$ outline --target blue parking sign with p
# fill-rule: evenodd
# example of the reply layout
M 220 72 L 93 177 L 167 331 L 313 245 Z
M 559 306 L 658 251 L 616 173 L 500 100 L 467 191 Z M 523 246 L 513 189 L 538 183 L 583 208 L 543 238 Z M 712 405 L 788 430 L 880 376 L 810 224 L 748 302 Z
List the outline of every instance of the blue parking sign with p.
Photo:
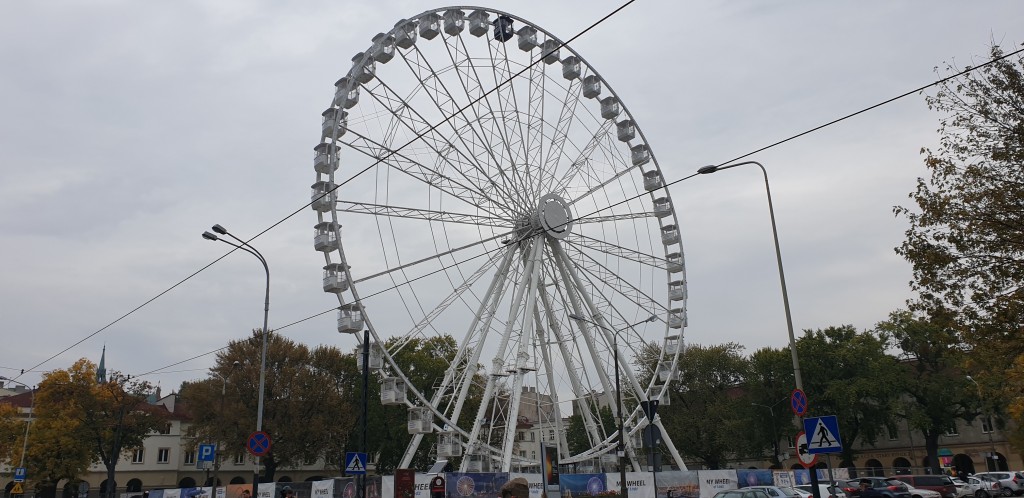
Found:
M 204 461 L 213 462 L 215 458 L 216 445 L 212 444 L 200 444 L 199 447 L 197 461 Z
M 23 482 L 26 480 L 27 472 L 25 467 L 16 467 L 14 473 L 14 482 Z

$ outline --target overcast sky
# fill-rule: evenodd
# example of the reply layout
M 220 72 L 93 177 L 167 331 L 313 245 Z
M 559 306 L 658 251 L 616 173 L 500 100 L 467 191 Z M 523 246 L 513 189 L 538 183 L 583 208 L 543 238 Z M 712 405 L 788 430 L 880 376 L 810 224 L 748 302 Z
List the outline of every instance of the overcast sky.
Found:
M 13 377 L 88 336 L 219 257 L 226 247 L 201 240 L 200 233 L 219 222 L 246 239 L 302 207 L 309 199 L 311 147 L 319 140 L 320 118 L 352 56 L 401 19 L 444 4 L 386 1 L 102 1 L 0 2 L 0 315 L 4 332 L 0 356 L 0 375 Z M 962 66 L 982 62 L 993 39 L 1009 50 L 1023 42 L 1024 3 L 943 1 L 638 1 L 572 43 L 622 99 L 644 132 L 669 182 L 688 175 L 704 164 L 718 164 L 933 81 L 947 61 Z M 909 298 L 910 266 L 894 253 L 907 224 L 892 214 L 924 172 L 920 148 L 935 146 L 939 115 L 928 110 L 921 95 L 914 95 L 753 156 L 768 167 L 795 328 L 800 330 L 847 324 L 870 329 Z M 749 348 L 786 346 L 787 336 L 764 186 L 758 168 L 746 166 L 681 182 L 671 188 L 681 228 L 689 280 L 689 343 L 736 341 Z M 67 367 L 81 356 L 97 360 L 105 344 L 108 368 L 137 375 L 216 349 L 262 325 L 263 272 L 255 258 L 236 253 L 121 321 L 17 379 L 35 385 L 44 371 Z M 322 312 L 338 304 L 319 287 L 323 257 L 311 248 L 313 213 L 306 209 L 253 242 L 270 261 L 272 280 L 271 329 Z M 516 14 L 566 40 L 616 8 L 619 1 L 521 1 L 486 4 Z M 350 351 L 355 339 L 335 333 L 335 315 L 331 313 L 285 329 L 288 336 L 310 345 L 333 344 Z M 146 377 L 172 391 L 184 380 L 204 377 L 212 355 Z

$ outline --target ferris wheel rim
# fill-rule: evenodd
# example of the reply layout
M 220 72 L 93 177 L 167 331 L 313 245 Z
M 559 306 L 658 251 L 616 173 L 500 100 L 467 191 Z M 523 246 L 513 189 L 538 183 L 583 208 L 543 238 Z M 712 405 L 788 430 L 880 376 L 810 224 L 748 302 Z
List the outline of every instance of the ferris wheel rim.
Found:
M 541 32 L 550 39 L 557 40 L 560 44 L 559 49 L 564 49 L 570 52 L 582 62 L 592 74 L 597 75 L 601 82 L 618 102 L 622 109 L 623 114 L 632 120 L 632 115 L 622 100 L 595 68 L 590 64 L 570 46 L 546 30 L 522 18 L 509 13 L 494 9 L 468 6 L 460 6 L 427 10 L 416 16 L 399 22 L 418 20 L 427 15 L 433 14 L 437 15 L 453 9 L 483 11 L 493 14 L 504 15 L 533 28 Z M 357 281 L 353 279 L 351 271 L 348 267 L 340 231 L 340 224 L 341 220 L 337 209 L 331 209 L 331 218 L 339 245 L 337 250 L 340 262 L 331 261 L 331 252 L 324 252 L 325 261 L 328 265 L 340 263 L 346 266 L 345 271 L 351 284 L 352 301 L 345 301 L 341 294 L 338 294 L 339 303 L 342 307 L 348 304 L 356 303 L 361 306 L 363 300 L 359 295 Z M 450 420 L 427 399 L 409 380 L 391 357 L 387 354 L 387 359 L 393 371 L 413 388 L 413 393 L 422 405 L 431 407 L 435 416 L 439 418 L 444 424 L 455 428 L 466 436 L 465 432 Z M 383 344 L 383 339 L 374 326 L 369 314 L 365 314 L 363 318 L 374 342 Z M 373 57 L 372 53 L 373 45 L 370 49 L 353 59 L 354 63 L 353 68 L 361 66 Z M 661 176 L 661 168 L 652 150 L 648 147 L 653 167 Z M 640 137 L 640 143 L 649 144 L 639 125 L 636 125 L 636 132 Z M 651 381 L 644 391 L 644 396 L 658 384 L 653 376 Z M 676 211 L 672 208 L 671 217 L 674 226 L 679 226 Z M 679 348 L 675 351 L 670 360 L 674 366 L 678 360 Z M 399 27 L 396 23 L 396 27 L 388 31 L 384 36 L 394 36 Z M 662 188 L 660 192 L 671 201 L 671 195 L 667 188 Z M 339 136 L 330 136 L 330 142 L 323 143 L 337 144 Z M 322 212 L 318 212 L 318 221 L 322 223 L 327 222 Z M 329 175 L 329 182 L 333 184 L 335 172 L 331 171 Z M 637 413 L 635 408 L 630 416 L 630 420 L 634 419 Z M 662 395 L 669 384 L 665 383 L 661 391 Z M 352 87 L 358 87 L 360 83 L 354 82 Z M 685 299 L 682 304 L 685 311 Z M 464 112 L 467 108 L 463 108 L 460 112 Z M 534 63 L 541 63 L 539 59 Z M 316 178 L 321 179 L 319 173 Z M 680 242 L 680 254 L 682 247 Z M 516 232 L 512 230 L 510 234 Z

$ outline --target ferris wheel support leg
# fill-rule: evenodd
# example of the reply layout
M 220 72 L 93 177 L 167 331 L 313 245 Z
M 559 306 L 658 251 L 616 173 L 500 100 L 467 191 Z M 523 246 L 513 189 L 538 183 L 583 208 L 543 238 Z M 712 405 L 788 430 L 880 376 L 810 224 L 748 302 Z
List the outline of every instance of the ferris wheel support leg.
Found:
M 556 445 L 560 457 L 568 456 L 568 445 L 564 430 L 560 408 L 560 402 L 557 392 L 557 386 L 551 361 L 551 355 L 546 343 L 542 342 L 540 348 L 544 364 L 553 404 L 554 422 L 556 429 Z M 560 327 L 558 320 L 553 316 L 552 311 L 551 301 L 545 287 L 541 287 L 540 294 L 548 322 L 548 330 L 555 335 L 560 346 L 562 346 Z
M 481 316 L 488 316 L 484 328 L 489 327 L 506 281 L 509 267 L 515 254 L 515 250 L 507 250 L 489 286 L 487 293 L 482 300 L 476 315 L 469 328 L 452 367 L 456 366 L 464 354 L 463 348 L 468 345 Z M 457 429 L 457 423 L 469 389 L 475 376 L 484 341 L 480 340 L 473 349 L 461 384 L 455 406 L 448 418 L 453 422 L 450 429 Z M 399 468 L 408 468 L 411 464 L 419 445 L 422 441 L 424 434 L 414 434 L 401 461 Z M 456 368 L 451 368 L 447 373 L 441 387 L 434 394 L 431 404 L 436 408 L 451 383 L 456 382 L 454 378 Z
M 580 411 L 583 415 L 583 423 L 593 443 L 603 440 L 598 431 L 598 425 L 593 418 L 592 411 L 587 407 L 584 397 L 588 395 L 584 390 L 576 372 L 572 354 L 567 348 L 559 329 L 555 329 L 560 349 L 563 357 L 567 363 L 567 369 L 570 373 L 576 402 L 580 405 Z M 569 298 L 575 314 L 582 314 L 583 307 L 580 302 L 575 286 L 568 273 L 567 266 L 560 255 L 564 255 L 557 243 L 553 241 L 548 241 L 555 256 L 555 264 L 563 281 L 567 286 L 566 293 Z M 589 338 L 589 332 L 584 324 L 577 324 L 580 329 L 580 334 Z
M 613 343 L 611 329 L 602 315 L 594 304 L 588 293 L 584 292 L 585 287 L 572 262 L 568 257 L 559 243 L 553 241 L 551 245 L 554 253 L 572 280 L 568 280 L 576 291 L 570 294 L 581 297 L 588 311 L 587 315 L 593 317 L 597 320 L 598 328 L 609 346 Z M 597 372 L 609 406 L 615 406 L 615 400 L 612 393 L 614 387 L 604 368 L 598 368 Z M 583 335 L 591 356 L 597 361 L 600 357 L 597 347 L 593 339 L 594 335 L 589 332 L 590 326 L 583 321 L 580 325 L 584 331 Z M 575 314 L 580 314 L 580 310 L 574 310 Z
M 504 357 L 519 308 L 520 304 L 529 282 L 529 278 L 532 273 L 534 261 L 530 259 L 526 263 L 523 274 L 517 285 L 512 304 L 509 311 L 509 318 L 493 360 L 491 373 L 488 378 L 471 434 L 467 443 L 471 450 L 478 446 L 489 446 L 479 440 L 481 422 L 485 417 L 493 396 L 495 377 L 503 373 Z M 469 459 L 464 457 L 460 466 L 460 471 L 464 472 Z M 493 423 L 488 425 L 493 428 Z M 487 454 L 491 454 L 488 449 Z
M 502 464 L 502 471 L 507 472 L 511 470 L 511 464 L 516 434 L 520 400 L 522 395 L 523 376 L 526 371 L 526 361 L 529 356 L 528 350 L 535 328 L 534 311 L 537 307 L 537 297 L 541 272 L 540 260 L 544 247 L 543 241 L 539 237 L 534 239 L 531 261 L 528 265 L 531 269 L 529 280 L 529 290 L 526 295 L 526 307 L 523 314 L 522 329 L 520 333 L 519 351 L 517 352 L 512 394 L 505 431 Z

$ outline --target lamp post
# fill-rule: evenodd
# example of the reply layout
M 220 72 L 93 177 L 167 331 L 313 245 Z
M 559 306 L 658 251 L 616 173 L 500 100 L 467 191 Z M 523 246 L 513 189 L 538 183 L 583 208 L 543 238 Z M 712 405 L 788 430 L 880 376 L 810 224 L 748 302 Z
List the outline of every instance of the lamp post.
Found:
M 762 171 L 764 177 L 777 261 L 789 338 L 789 344 L 791 352 L 796 388 L 803 390 L 802 378 L 799 364 L 791 315 L 787 289 L 785 280 L 777 229 L 766 168 L 760 163 L 755 161 L 746 161 L 724 166 L 717 166 L 711 165 L 698 168 L 698 174 L 708 174 L 727 169 L 750 164 L 757 165 Z
M 266 370 L 266 361 L 268 342 L 268 325 L 270 290 L 270 276 L 268 264 L 260 252 L 243 240 L 230 233 L 221 225 L 216 224 L 211 229 L 218 234 L 226 235 L 238 242 L 238 244 L 225 240 L 210 232 L 204 232 L 202 235 L 205 240 L 220 241 L 251 254 L 258 258 L 264 267 L 266 274 L 266 286 L 264 316 L 262 332 L 262 348 L 259 383 L 256 432 L 262 432 L 264 401 L 264 394 Z M 254 476 L 252 494 L 253 498 L 258 498 L 259 471 L 260 461 L 257 456 L 254 466 Z
M 767 408 L 770 412 L 772 432 L 772 446 L 774 454 L 773 463 L 777 465 L 780 463 L 780 454 L 778 442 L 779 441 L 777 431 L 776 421 L 774 411 L 774 406 L 789 398 L 785 397 L 771 405 L 768 405 L 751 402 L 751 405 Z
M 22 450 L 19 463 L 19 467 L 24 467 L 25 457 L 27 448 L 27 444 L 29 435 L 29 431 L 32 421 L 34 409 L 34 395 L 35 389 L 21 382 L 6 377 L 0 376 L 0 380 L 18 384 L 30 390 L 30 407 L 24 435 L 23 447 Z
M 617 343 L 618 333 L 624 330 L 632 328 L 639 324 L 651 322 L 657 320 L 657 316 L 653 315 L 646 319 L 619 329 L 612 331 L 594 321 L 571 313 L 568 317 L 574 320 L 586 322 L 594 325 L 607 331 L 611 332 L 613 341 L 613 361 L 615 364 L 615 382 L 618 425 L 618 439 L 616 451 L 617 455 L 620 473 L 620 495 L 624 498 L 628 498 L 628 487 L 626 479 L 626 470 L 624 461 L 625 455 L 624 428 L 624 420 L 622 406 L 622 398 L 620 380 L 620 369 Z
M 217 445 L 215 448 L 214 461 L 214 475 L 212 484 L 213 490 L 213 498 L 218 498 L 217 491 L 219 475 L 220 459 L 220 438 L 218 438 Z M 223 424 L 224 419 L 224 404 L 226 396 L 226 387 L 227 377 L 215 372 L 214 372 L 222 381 L 222 395 L 220 400 L 219 415 Z M 228 373 L 228 375 L 240 366 L 240 362 L 234 361 Z M 223 432 L 221 432 L 221 436 L 223 436 Z
M 998 470 L 996 463 L 997 459 L 992 433 L 994 430 L 994 419 L 993 421 L 991 410 L 986 408 L 985 412 L 990 426 L 987 434 L 990 447 L 990 453 L 989 458 L 986 459 L 986 467 L 988 471 L 993 471 Z M 974 383 L 978 391 L 979 399 L 980 401 L 982 398 L 982 391 L 979 383 L 971 376 L 967 374 L 966 378 L 973 383 Z M 986 406 L 987 406 L 987 403 L 981 402 Z

